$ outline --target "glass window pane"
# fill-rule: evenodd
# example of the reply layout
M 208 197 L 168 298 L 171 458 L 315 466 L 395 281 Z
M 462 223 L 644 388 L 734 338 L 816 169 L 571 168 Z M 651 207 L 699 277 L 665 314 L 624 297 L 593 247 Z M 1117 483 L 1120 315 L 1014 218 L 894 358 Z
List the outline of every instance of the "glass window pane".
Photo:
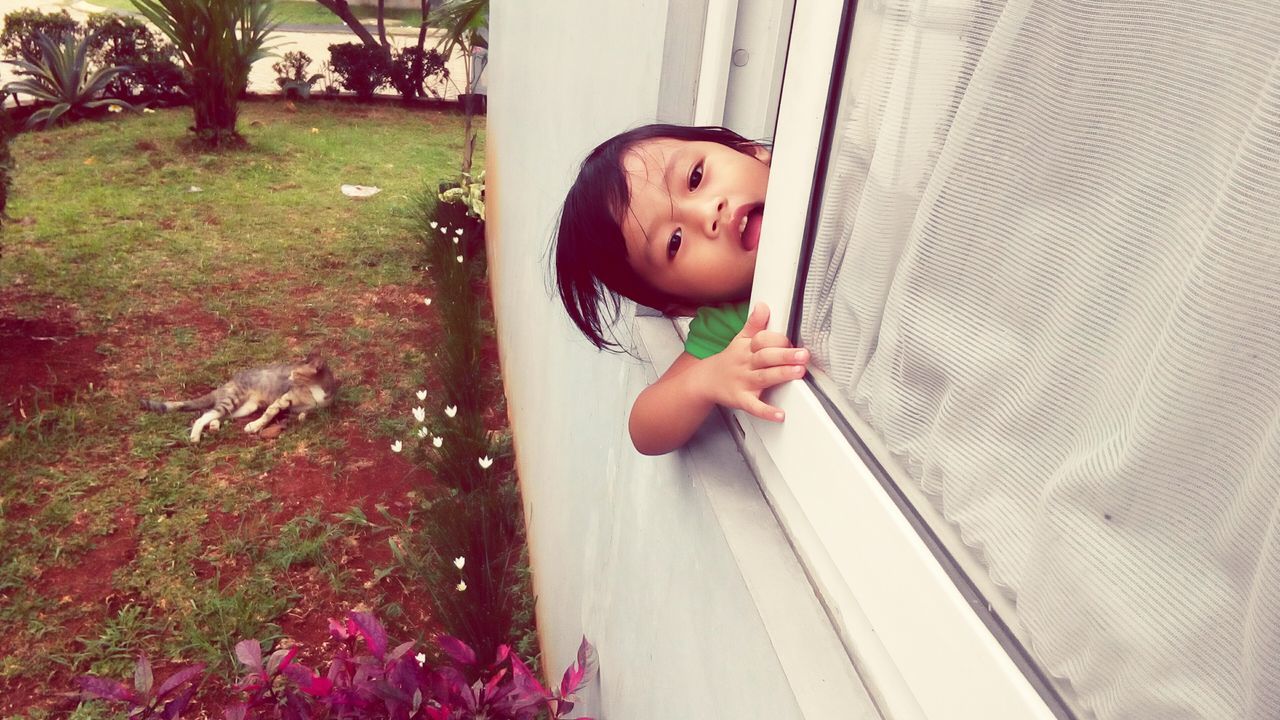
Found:
M 1047 676 L 1059 678 L 1081 715 L 1103 718 L 1280 718 L 1280 324 L 1280 51 L 1280 9 L 1264 0 L 1189 5 L 1175 2 L 885 1 L 859 3 L 805 290 L 799 340 L 814 350 L 830 389 L 902 469 L 895 481 L 917 490 L 981 564 L 985 583 L 1009 594 L 1032 658 Z

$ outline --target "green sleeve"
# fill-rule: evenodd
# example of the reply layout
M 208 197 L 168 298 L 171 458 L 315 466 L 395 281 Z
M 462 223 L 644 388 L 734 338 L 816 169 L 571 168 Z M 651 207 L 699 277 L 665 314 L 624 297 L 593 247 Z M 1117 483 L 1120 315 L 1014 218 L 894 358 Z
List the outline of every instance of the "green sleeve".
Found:
M 701 360 L 721 352 L 742 329 L 746 322 L 749 312 L 749 303 L 743 303 L 701 307 L 691 322 L 685 345 L 685 351 Z

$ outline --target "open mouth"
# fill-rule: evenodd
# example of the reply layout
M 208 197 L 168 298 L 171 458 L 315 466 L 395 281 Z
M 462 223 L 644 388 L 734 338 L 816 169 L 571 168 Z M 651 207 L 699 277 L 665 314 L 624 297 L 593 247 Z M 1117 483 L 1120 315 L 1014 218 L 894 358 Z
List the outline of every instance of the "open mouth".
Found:
M 742 218 L 739 225 L 740 242 L 743 250 L 750 251 L 758 247 L 763 216 L 763 205 L 761 204 L 750 209 Z

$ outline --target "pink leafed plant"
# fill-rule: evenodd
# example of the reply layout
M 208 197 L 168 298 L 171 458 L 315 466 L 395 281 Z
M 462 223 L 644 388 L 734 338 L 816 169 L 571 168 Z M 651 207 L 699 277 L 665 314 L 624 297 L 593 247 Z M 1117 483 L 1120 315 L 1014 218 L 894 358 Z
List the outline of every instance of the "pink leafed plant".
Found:
M 82 698 L 103 700 L 125 704 L 128 708 L 128 718 L 142 720 L 159 717 L 168 720 L 180 717 L 194 696 L 197 686 L 195 682 L 204 672 L 205 666 L 200 663 L 180 668 L 156 686 L 151 665 L 146 656 L 141 655 L 135 665 L 133 686 L 112 680 L 91 676 L 83 676 L 78 679 Z
M 225 720 L 374 720 L 536 720 L 543 717 L 560 720 L 573 710 L 578 695 L 596 675 L 597 663 L 593 647 L 583 638 L 574 663 L 564 673 L 558 689 L 548 691 L 507 644 L 499 646 L 492 661 L 483 663 L 473 648 L 457 638 L 443 635 L 436 640 L 447 662 L 432 667 L 423 653 L 414 654 L 412 641 L 391 647 L 385 629 L 371 611 L 351 611 L 341 620 L 330 619 L 329 631 L 336 644 L 324 675 L 298 661 L 299 645 L 278 648 L 264 656 L 260 642 L 250 639 L 237 643 L 234 653 L 244 672 L 234 686 L 244 697 L 225 712 Z M 191 702 L 205 667 L 202 663 L 181 668 L 156 687 L 149 662 L 143 657 L 138 660 L 133 687 L 94 675 L 79 678 L 83 697 L 128 704 L 130 718 L 180 718 Z
M 473 649 L 455 637 L 441 636 L 437 641 L 449 663 L 432 667 L 424 662 L 425 654 L 412 655 L 413 643 L 404 643 L 390 649 L 385 629 L 370 611 L 352 611 L 342 620 L 329 620 L 330 634 L 338 642 L 325 677 L 293 661 L 297 647 L 275 650 L 264 663 L 257 641 L 245 640 L 237 646 L 237 657 L 248 672 L 236 687 L 247 693 L 245 701 L 227 712 L 227 720 L 247 720 L 251 718 L 389 718 L 396 720 L 534 720 L 539 717 L 562 718 L 574 708 L 574 698 L 594 677 L 596 663 L 592 646 L 583 638 L 575 663 L 568 668 L 557 691 L 548 691 L 506 644 L 499 647 L 492 662 L 482 663 Z

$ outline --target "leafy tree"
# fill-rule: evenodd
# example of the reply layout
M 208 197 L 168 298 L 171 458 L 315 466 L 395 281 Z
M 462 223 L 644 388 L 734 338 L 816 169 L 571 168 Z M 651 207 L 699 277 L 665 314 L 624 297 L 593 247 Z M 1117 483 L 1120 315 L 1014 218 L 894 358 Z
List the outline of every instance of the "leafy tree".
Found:
M 118 66 L 127 67 L 126 71 L 112 80 L 107 89 L 108 95 L 133 101 L 136 97 L 151 100 L 177 95 L 184 82 L 182 70 L 173 61 L 175 50 L 173 46 L 159 38 L 144 22 L 133 16 L 107 12 L 91 14 L 86 23 L 88 31 L 96 37 L 89 50 L 91 60 L 99 67 Z
M 316 0 L 328 9 L 353 31 L 364 45 L 380 53 L 390 73 L 389 79 L 406 100 L 412 100 L 420 94 L 424 96 L 422 80 L 434 74 L 440 74 L 443 70 L 443 57 L 438 68 L 434 66 L 432 56 L 425 48 L 432 10 L 432 0 L 419 0 L 422 19 L 415 47 L 404 49 L 399 55 L 393 56 L 392 48 L 386 36 L 384 0 L 379 0 L 377 11 L 377 39 L 354 14 L 347 0 Z
M 280 23 L 274 16 L 274 0 L 132 0 L 139 11 L 165 34 L 177 49 L 189 76 L 189 91 L 195 122 L 192 128 L 198 143 L 210 148 L 244 145 L 244 141 L 237 131 L 238 101 L 246 86 L 252 64 L 270 53 L 265 41 Z

